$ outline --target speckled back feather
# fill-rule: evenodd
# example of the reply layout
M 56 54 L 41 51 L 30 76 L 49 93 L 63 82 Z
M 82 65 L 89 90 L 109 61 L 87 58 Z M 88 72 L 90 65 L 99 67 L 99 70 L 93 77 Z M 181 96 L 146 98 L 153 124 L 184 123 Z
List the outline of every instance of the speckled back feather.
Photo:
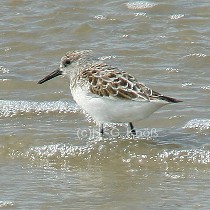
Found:
M 84 79 L 88 82 L 90 91 L 94 94 L 101 96 L 110 96 L 123 99 L 132 100 L 151 100 L 156 98 L 161 95 L 160 94 L 140 83 L 131 75 L 126 72 L 122 71 L 120 71 L 116 67 L 110 66 L 104 63 L 99 63 L 91 66 L 87 69 L 80 72 L 79 77 L 79 79 L 84 80 Z

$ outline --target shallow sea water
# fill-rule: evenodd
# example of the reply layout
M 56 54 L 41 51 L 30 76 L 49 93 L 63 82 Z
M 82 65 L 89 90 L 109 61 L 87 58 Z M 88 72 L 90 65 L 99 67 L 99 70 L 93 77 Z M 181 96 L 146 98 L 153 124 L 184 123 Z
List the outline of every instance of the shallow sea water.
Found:
M 210 101 L 209 97 L 210 91 L 210 3 L 206 1 L 122 1 L 68 0 L 50 1 L 2 0 L 0 4 L 1 17 L 0 30 L 0 166 L 0 208 L 5 209 L 210 209 L 210 138 Z M 64 52 L 75 49 L 92 49 L 98 57 L 132 74 L 142 82 L 155 90 L 184 101 L 183 103 L 166 106 L 143 121 L 134 124 L 138 131 L 137 138 L 131 138 L 127 133 L 127 124 L 107 125 L 105 138 L 98 137 L 96 123 L 80 109 L 71 98 L 67 78 L 57 78 L 48 83 L 38 86 L 37 81 L 56 68 Z

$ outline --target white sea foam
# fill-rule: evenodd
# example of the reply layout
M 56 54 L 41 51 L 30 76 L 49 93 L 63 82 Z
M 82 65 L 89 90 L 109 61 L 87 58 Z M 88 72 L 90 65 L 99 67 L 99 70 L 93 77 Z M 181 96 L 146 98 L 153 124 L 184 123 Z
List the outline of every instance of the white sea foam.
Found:
M 179 162 L 194 163 L 205 164 L 209 164 L 210 162 L 210 152 L 209 150 L 195 149 L 190 150 L 186 150 L 182 149 L 184 150 L 165 150 L 157 155 L 159 160 L 162 162 L 167 161 L 175 161 L 176 163 Z
M 171 19 L 176 19 L 174 20 L 179 19 L 185 16 L 183 15 L 185 14 L 173 14 L 175 15 L 171 15 L 170 18 Z
M 0 208 L 8 208 L 14 206 L 14 203 L 10 201 L 0 201 Z
M 210 129 L 210 119 L 194 119 L 192 120 L 191 120 L 184 125 L 184 128 L 193 129 L 197 129 L 201 131 L 202 130 L 206 130 Z
M 156 3 L 144 1 L 136 1 L 134 2 L 130 2 L 126 3 L 127 8 L 130 9 L 139 10 L 144 9 L 151 8 L 157 5 Z
M 72 112 L 77 112 L 80 110 L 78 106 L 74 104 L 72 104 L 66 101 L 53 101 L 51 102 L 47 101 L 43 102 L 25 101 L 14 101 L 4 100 L 0 100 L 0 117 L 11 117 L 19 113 L 34 113 L 38 114 L 42 112 L 46 112 L 46 113 L 50 112 L 54 112 L 56 111 L 60 113 L 63 112 L 63 113 Z

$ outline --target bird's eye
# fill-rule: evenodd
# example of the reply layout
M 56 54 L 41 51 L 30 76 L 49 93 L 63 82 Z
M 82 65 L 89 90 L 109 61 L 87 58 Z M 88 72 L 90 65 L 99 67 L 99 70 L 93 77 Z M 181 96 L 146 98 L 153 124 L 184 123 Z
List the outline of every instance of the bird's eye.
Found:
M 63 62 L 64 66 L 70 65 L 68 64 L 72 64 L 71 63 L 70 59 L 67 59 Z

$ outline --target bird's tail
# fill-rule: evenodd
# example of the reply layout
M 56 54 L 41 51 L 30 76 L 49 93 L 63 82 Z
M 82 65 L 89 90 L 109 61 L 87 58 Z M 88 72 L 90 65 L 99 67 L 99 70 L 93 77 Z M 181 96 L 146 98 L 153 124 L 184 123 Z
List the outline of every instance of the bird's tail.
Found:
M 159 95 L 158 98 L 162 100 L 164 100 L 170 103 L 176 103 L 183 102 L 183 101 L 173 98 L 167 96 L 161 95 Z

